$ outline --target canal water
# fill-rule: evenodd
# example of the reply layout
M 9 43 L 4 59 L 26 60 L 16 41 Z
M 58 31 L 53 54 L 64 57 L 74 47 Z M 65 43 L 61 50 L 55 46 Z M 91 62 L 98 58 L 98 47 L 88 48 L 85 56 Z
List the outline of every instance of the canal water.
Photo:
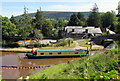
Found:
M 25 57 L 25 53 L 21 53 L 7 52 L 2 52 L 2 56 L 0 56 L 0 59 L 2 59 L 2 66 L 21 66 L 28 67 L 41 66 L 50 65 L 54 65 L 60 63 L 65 63 L 71 60 L 79 59 L 81 58 L 57 58 L 43 59 L 28 59 L 23 57 Z M 18 79 L 20 77 L 27 77 L 25 76 L 30 75 L 34 73 L 42 71 L 42 70 L 46 68 L 38 68 L 36 69 L 2 69 L 2 78 L 5 79 Z

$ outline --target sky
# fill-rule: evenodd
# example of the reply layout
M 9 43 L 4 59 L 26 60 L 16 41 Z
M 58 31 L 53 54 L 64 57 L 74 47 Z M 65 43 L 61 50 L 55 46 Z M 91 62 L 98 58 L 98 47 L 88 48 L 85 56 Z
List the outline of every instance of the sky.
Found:
M 116 11 L 118 4 L 118 3 L 120 0 L 3 0 L 5 1 L 0 1 L 0 10 L 1 14 L 0 15 L 5 16 L 10 18 L 13 14 L 15 16 L 23 14 L 24 10 L 24 6 L 26 6 L 28 8 L 28 12 L 31 13 L 36 12 L 38 8 L 39 10 L 41 6 L 42 11 L 65 11 L 70 12 L 68 11 L 73 12 L 87 12 L 91 11 L 91 10 L 93 7 L 95 3 L 96 3 L 99 9 L 99 12 L 105 12 L 113 10 L 114 11 L 117 13 L 117 9 Z

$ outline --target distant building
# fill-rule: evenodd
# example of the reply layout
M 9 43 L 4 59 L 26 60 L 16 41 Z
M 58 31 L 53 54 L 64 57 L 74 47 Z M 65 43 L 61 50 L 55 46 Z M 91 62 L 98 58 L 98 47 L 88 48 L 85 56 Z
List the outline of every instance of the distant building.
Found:
M 105 34 L 106 33 L 103 33 L 100 27 L 86 26 L 88 27 L 78 26 L 66 26 L 65 29 L 65 33 L 64 37 L 69 38 L 69 37 L 72 38 L 76 38 L 74 39 L 79 38 L 89 38 L 95 36 L 97 36 Z M 108 29 L 106 30 L 110 32 L 108 33 L 110 33 L 114 34 L 112 33 L 116 34 L 115 33 Z

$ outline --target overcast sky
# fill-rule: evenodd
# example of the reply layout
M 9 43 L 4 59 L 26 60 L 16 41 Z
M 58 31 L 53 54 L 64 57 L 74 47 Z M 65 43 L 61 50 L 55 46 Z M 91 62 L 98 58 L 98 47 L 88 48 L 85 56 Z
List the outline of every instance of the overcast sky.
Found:
M 96 3 L 99 9 L 99 12 L 105 12 L 113 10 L 114 11 L 117 13 L 117 9 L 116 11 L 118 4 L 118 3 L 120 0 L 5 0 L 3 1 L 0 2 L 1 7 L 0 5 L 0 11 L 2 12 L 2 16 L 6 16 L 10 18 L 12 14 L 13 15 L 15 16 L 23 14 L 24 10 L 24 6 L 25 6 L 29 9 L 28 12 L 30 13 L 37 12 L 35 11 L 41 7 L 43 12 L 44 11 L 68 11 L 83 12 L 87 12 L 91 11 L 91 10 L 95 3 Z

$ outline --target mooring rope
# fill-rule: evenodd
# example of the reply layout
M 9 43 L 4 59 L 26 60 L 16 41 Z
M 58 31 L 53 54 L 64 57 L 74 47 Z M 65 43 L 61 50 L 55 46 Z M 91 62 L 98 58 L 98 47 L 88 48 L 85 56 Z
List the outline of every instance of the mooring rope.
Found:
M 41 65 L 39 66 L 1 66 L 0 70 L 1 69 L 43 69 L 48 68 L 54 65 Z

